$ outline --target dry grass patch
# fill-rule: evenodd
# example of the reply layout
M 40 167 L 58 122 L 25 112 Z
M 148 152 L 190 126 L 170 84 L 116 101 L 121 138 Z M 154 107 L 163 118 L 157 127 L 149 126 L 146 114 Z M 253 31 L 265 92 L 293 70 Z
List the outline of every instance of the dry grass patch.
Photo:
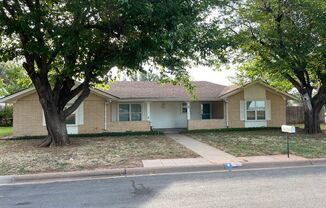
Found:
M 173 140 L 163 136 L 133 136 L 117 137 L 95 138 L 72 138 L 72 146 L 64 147 L 42 148 L 37 147 L 41 140 L 0 141 L 0 175 L 21 174 L 44 172 L 82 170 L 84 169 L 107 168 L 130 167 L 138 167 L 142 166 L 141 160 L 146 159 L 157 159 L 178 158 L 197 157 L 195 153 L 176 143 Z
M 215 147 L 225 151 L 236 156 L 257 156 L 281 154 L 286 154 L 286 143 L 285 134 L 277 130 L 268 130 L 246 131 L 215 132 L 188 133 L 187 135 Z M 310 158 L 319 158 L 326 157 L 326 134 L 309 135 L 305 134 L 299 130 L 296 134 L 290 136 L 290 147 L 291 153 L 300 156 Z

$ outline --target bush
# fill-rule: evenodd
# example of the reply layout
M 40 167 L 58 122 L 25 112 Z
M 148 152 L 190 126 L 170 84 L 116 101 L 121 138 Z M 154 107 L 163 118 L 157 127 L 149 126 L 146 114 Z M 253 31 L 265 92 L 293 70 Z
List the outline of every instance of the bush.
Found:
M 5 127 L 12 126 L 13 124 L 13 106 L 11 105 L 7 105 L 1 110 L 0 111 L 0 125 L 1 127 Z

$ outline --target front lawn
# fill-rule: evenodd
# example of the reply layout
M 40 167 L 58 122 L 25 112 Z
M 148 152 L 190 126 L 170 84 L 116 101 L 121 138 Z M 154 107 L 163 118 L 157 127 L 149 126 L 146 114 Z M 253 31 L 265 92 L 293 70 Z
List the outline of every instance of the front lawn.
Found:
M 163 135 L 158 136 L 134 136 L 114 137 L 92 138 L 73 138 L 71 146 L 64 147 L 42 148 L 37 147 L 41 140 L 27 140 L 5 141 L 0 141 L 0 175 L 19 174 L 60 171 L 67 171 L 88 169 L 103 168 L 134 167 L 141 167 L 143 159 L 159 159 L 178 158 L 197 157 L 196 154 Z
M 322 130 L 326 130 L 326 124 L 325 123 L 321 123 L 320 126 Z M 304 128 L 304 124 L 295 124 L 296 127 L 303 129 Z
M 187 133 L 187 135 L 215 147 L 225 151 L 236 156 L 257 156 L 281 154 L 286 154 L 286 135 L 279 130 L 257 130 L 255 131 L 240 131 L 218 132 L 209 132 Z M 326 134 L 312 135 L 307 135 L 299 131 L 300 132 L 290 136 L 290 149 L 292 154 L 309 158 L 317 158 L 326 157 Z
M 0 127 L 0 138 L 7 136 L 10 136 L 12 133 L 12 127 Z

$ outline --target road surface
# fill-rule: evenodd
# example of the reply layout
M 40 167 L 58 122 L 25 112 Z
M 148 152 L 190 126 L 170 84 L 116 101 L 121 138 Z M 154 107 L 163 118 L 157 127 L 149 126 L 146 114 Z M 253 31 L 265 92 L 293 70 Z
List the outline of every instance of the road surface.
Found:
M 197 208 L 208 207 L 227 207 L 270 208 L 284 207 L 288 208 L 293 207 L 309 207 L 313 208 L 322 207 L 326 207 L 326 166 L 318 167 L 305 167 L 285 169 L 253 170 L 233 172 L 210 172 L 142 176 L 87 180 L 89 181 L 61 182 L 42 184 L 28 184 L 22 185 L 0 186 L 0 208 L 15 207 L 26 207 L 35 208 L 39 207 L 50 208 L 98 207 L 113 208 L 140 208 L 145 207 L 162 208 L 166 207 L 170 208 L 189 207 Z

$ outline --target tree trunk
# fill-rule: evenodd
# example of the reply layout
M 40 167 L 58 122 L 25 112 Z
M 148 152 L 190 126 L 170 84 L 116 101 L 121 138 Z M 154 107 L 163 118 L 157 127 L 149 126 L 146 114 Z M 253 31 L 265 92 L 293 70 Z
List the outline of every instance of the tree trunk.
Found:
M 320 117 L 319 119 L 320 112 L 323 106 L 322 104 L 318 105 L 312 105 L 311 99 L 307 98 L 307 96 L 303 96 L 304 117 L 304 122 L 305 120 L 304 127 L 306 133 L 311 134 L 321 133 L 322 132 L 320 126 Z
M 46 127 L 48 132 L 48 135 L 45 141 L 43 141 L 40 145 L 41 147 L 58 146 L 69 145 L 70 141 L 68 136 L 67 129 L 65 122 L 65 118 L 62 116 L 62 112 L 57 112 L 57 107 L 52 103 L 46 102 L 45 103 L 43 99 L 41 102 L 43 109 L 45 119 L 46 123 Z

